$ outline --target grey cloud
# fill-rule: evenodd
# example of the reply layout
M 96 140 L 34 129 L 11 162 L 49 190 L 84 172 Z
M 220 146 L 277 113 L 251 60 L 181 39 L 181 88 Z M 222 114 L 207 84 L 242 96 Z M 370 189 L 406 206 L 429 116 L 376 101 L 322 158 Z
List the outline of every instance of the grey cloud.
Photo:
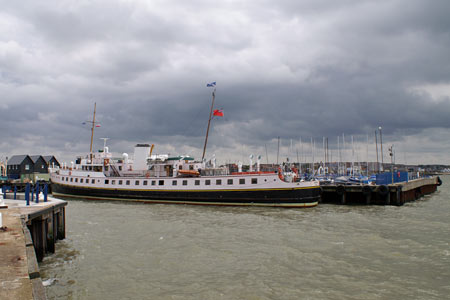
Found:
M 99 137 L 109 136 L 112 149 L 118 152 L 130 151 L 132 143 L 146 141 L 158 144 L 161 151 L 177 149 L 198 154 L 202 149 L 212 91 L 205 86 L 208 81 L 218 81 L 216 108 L 223 108 L 226 117 L 214 119 L 208 150 L 224 154 L 227 158 L 242 158 L 245 151 L 260 151 L 267 144 L 272 154 L 277 137 L 281 137 L 285 148 L 288 141 L 315 138 L 320 143 L 323 136 L 330 137 L 331 147 L 336 147 L 336 137 L 343 133 L 363 142 L 381 124 L 387 142 L 409 145 L 428 134 L 429 148 L 417 147 L 417 163 L 448 146 L 437 136 L 449 128 L 450 100 L 448 96 L 436 99 L 426 91 L 416 91 L 415 87 L 439 83 L 450 84 L 449 23 L 446 13 L 450 9 L 446 1 L 322 1 L 304 1 L 228 2 L 211 6 L 207 1 L 136 2 L 96 1 L 85 4 L 73 2 L 63 6 L 48 2 L 17 2 L 5 4 L 2 12 L 15 20 L 10 29 L 0 29 L 5 38 L 0 41 L 0 120 L 1 138 L 10 142 L 2 147 L 11 155 L 18 149 L 53 150 L 68 158 L 86 150 L 89 142 L 89 130 L 80 124 L 92 117 L 93 102 L 97 102 L 98 118 L 102 126 L 96 132 L 96 144 L 100 145 Z

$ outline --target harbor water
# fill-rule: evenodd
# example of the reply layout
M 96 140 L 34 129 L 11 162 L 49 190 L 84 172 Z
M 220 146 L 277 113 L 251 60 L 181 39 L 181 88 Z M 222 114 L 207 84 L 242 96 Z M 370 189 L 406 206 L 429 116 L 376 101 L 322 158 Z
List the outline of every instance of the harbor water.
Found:
M 45 258 L 40 268 L 49 299 L 308 299 L 450 299 L 450 177 L 443 176 L 443 184 L 435 193 L 400 207 L 392 206 L 352 206 L 326 205 L 305 209 L 279 209 L 269 208 L 134 204 L 119 202 L 99 202 L 71 200 L 66 208 L 66 239 L 57 243 L 56 253 Z

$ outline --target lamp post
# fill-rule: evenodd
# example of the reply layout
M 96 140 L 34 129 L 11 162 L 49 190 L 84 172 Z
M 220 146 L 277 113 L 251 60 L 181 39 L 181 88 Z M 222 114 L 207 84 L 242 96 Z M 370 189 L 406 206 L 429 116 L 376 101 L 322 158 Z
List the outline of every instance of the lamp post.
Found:
M 383 152 L 382 136 L 382 128 L 381 126 L 379 127 L 380 139 L 381 155 L 381 171 L 383 171 L 383 166 L 384 168 L 383 163 L 384 165 Z
M 391 145 L 388 150 L 389 152 L 389 154 L 391 158 L 391 171 L 392 181 L 392 185 L 394 182 L 394 176 L 393 169 L 394 171 L 393 159 L 393 146 L 395 145 Z

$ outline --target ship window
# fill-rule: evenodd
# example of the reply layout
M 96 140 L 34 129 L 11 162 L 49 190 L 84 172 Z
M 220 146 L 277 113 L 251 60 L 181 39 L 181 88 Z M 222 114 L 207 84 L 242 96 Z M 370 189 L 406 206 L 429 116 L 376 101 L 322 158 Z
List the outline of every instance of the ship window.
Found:
M 93 184 L 95 184 L 95 179 L 92 179 L 91 182 Z
M 64 177 L 61 177 L 62 181 L 64 181 Z
M 130 185 L 130 180 L 126 180 L 126 185 Z
M 135 185 L 139 185 L 139 181 L 137 179 L 135 182 Z
M 228 179 L 227 182 L 228 185 L 233 185 L 233 179 Z
M 109 184 L 109 180 L 107 178 L 105 181 L 105 184 Z
M 210 185 L 211 181 L 209 180 L 205 180 L 205 185 Z
M 182 183 L 182 185 L 186 186 L 188 184 L 187 180 L 183 180 Z
M 245 184 L 245 180 L 246 179 L 243 178 L 239 179 L 239 184 Z
M 148 181 L 146 180 L 144 180 L 143 183 L 143 185 L 148 185 Z
M 78 178 L 75 178 L 75 182 L 77 183 L 78 182 Z
M 70 182 L 73 182 L 73 178 L 70 178 Z
M 66 183 L 69 179 L 68 176 L 67 178 L 66 176 Z
M 156 181 L 154 180 L 152 180 L 151 184 L 152 186 L 156 185 Z
M 180 165 L 179 168 L 179 170 L 182 170 L 182 165 Z
M 252 178 L 251 181 L 252 184 L 257 184 L 257 178 Z
M 123 181 L 121 180 L 119 180 L 118 183 L 120 185 L 122 185 Z
M 164 180 L 159 180 L 159 185 L 164 185 Z
M 191 164 L 189 167 L 189 170 L 193 170 L 194 168 L 193 164 L 192 166 Z
M 115 180 L 112 180 L 111 183 L 113 185 L 115 185 Z
M 120 166 L 118 167 L 119 171 L 122 171 L 122 166 Z
M 200 180 L 195 180 L 195 185 L 200 185 Z
M 89 171 L 92 171 L 92 166 L 89 166 Z
M 216 185 L 221 185 L 222 181 L 219 179 L 216 180 Z
M 173 180 L 172 183 L 173 186 L 176 186 L 177 185 L 177 181 L 175 180 Z
M 83 183 L 84 181 L 84 179 L 82 177 L 80 180 L 80 183 Z

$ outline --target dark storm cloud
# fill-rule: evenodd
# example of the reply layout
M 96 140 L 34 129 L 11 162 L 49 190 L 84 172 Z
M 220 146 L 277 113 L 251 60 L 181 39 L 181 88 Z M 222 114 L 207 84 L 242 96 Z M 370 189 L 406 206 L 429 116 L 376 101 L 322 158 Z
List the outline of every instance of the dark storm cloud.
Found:
M 37 152 L 55 153 L 69 159 L 87 150 L 89 141 L 89 128 L 80 124 L 92 118 L 93 103 L 97 102 L 97 117 L 102 126 L 96 131 L 96 145 L 100 147 L 99 137 L 107 136 L 113 152 L 129 152 L 136 141 L 156 143 L 159 151 L 183 152 L 198 156 L 202 149 L 209 111 L 212 91 L 205 86 L 208 81 L 218 81 L 215 108 L 224 108 L 225 118 L 214 118 L 208 150 L 229 159 L 243 159 L 251 152 L 263 153 L 265 145 L 273 152 L 279 135 L 285 150 L 291 139 L 297 148 L 300 137 L 305 142 L 313 136 L 320 145 L 323 136 L 329 137 L 332 149 L 343 132 L 362 142 L 379 126 L 383 126 L 384 140 L 409 150 L 410 162 L 424 162 L 439 159 L 450 163 L 446 155 L 448 144 L 440 139 L 450 127 L 450 64 L 450 21 L 446 14 L 450 9 L 448 1 L 271 1 L 220 2 L 213 5 L 206 1 L 100 1 L 14 2 L 4 4 L 0 13 L 0 122 L 2 155 Z M 426 141 L 427 147 L 419 146 L 420 141 Z

